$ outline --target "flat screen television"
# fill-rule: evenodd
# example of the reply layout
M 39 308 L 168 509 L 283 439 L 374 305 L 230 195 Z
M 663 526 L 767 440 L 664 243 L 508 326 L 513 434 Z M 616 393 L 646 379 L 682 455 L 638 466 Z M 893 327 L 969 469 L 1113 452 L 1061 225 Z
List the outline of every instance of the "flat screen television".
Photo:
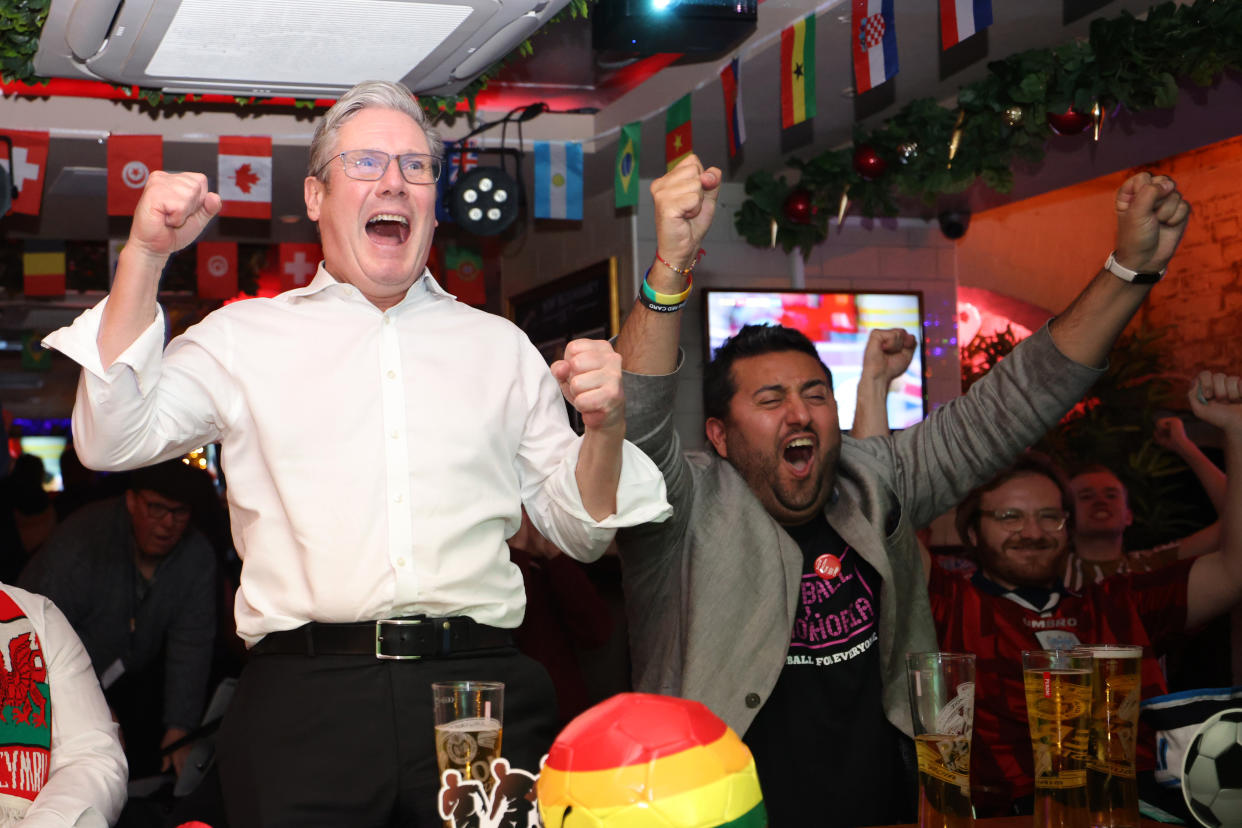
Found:
M 841 429 L 848 430 L 853 423 L 857 388 L 865 348 L 871 329 L 902 327 L 918 338 L 918 347 L 907 371 L 893 382 L 887 401 L 890 428 L 902 429 L 922 420 L 926 413 L 926 386 L 923 373 L 922 294 L 918 292 L 888 292 L 722 289 L 704 290 L 705 334 L 709 360 L 723 342 L 748 324 L 778 324 L 797 329 L 807 335 L 832 373 Z

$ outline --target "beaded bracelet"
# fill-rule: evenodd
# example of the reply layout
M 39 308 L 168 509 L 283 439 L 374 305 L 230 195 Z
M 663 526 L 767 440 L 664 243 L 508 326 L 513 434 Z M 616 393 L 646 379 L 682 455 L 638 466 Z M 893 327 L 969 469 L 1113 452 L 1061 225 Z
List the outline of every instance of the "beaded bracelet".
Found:
M 675 266 L 664 260 L 657 249 L 656 254 L 656 259 L 668 269 L 680 275 L 689 275 L 702 257 L 704 256 L 706 251 L 700 247 L 693 263 L 687 267 L 681 268 Z

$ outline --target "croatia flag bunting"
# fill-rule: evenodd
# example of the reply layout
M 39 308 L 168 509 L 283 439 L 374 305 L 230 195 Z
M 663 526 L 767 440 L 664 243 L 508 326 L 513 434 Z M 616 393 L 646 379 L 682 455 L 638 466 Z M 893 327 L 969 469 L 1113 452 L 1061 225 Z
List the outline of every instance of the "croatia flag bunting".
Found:
M 682 158 L 693 152 L 691 95 L 687 93 L 672 104 L 666 112 L 666 130 L 665 141 L 666 171 L 672 170 Z
M 893 13 L 893 0 L 852 0 L 853 57 L 856 92 L 861 94 L 883 83 L 895 75 L 899 70 L 896 38 Z
M 197 290 L 199 298 L 210 299 L 230 299 L 238 293 L 238 245 L 233 242 L 200 242 L 196 245 L 197 265 Z
M 781 32 L 781 94 L 782 128 L 785 129 L 814 117 L 816 113 L 815 82 L 815 15 L 811 14 Z
M 581 142 L 535 142 L 535 218 L 581 220 L 583 208 L 583 154 Z
M 734 158 L 745 142 L 745 131 L 740 84 L 740 59 L 734 58 L 721 72 L 721 82 L 723 91 L 729 156 Z
M 132 216 L 144 189 L 151 171 L 162 169 L 163 164 L 162 147 L 162 135 L 110 135 L 107 144 L 107 215 L 112 216 Z
M 12 142 L 12 157 L 0 158 L 0 164 L 8 173 L 11 185 L 17 188 L 18 193 L 10 208 L 10 212 L 28 215 L 40 215 L 49 143 L 49 133 L 45 131 L 0 130 L 0 134 L 8 136 Z
M 639 185 L 638 160 L 641 148 L 641 122 L 635 121 L 621 127 L 617 156 L 615 163 L 614 186 L 614 207 L 620 208 L 637 206 Z
M 253 137 L 221 136 L 219 140 L 218 157 L 218 192 L 224 204 L 220 216 L 265 219 L 271 218 L 272 168 L 272 143 L 270 137 Z
M 940 0 L 940 24 L 942 39 L 942 49 L 946 50 L 991 25 L 993 21 L 991 0 Z
M 23 260 L 23 291 L 26 296 L 61 296 L 65 295 L 66 279 L 66 257 L 64 241 L 57 241 L 29 239 L 24 241 Z
M 280 243 L 278 247 L 280 283 L 282 292 L 306 286 L 312 281 L 323 255 L 319 244 L 312 243 Z

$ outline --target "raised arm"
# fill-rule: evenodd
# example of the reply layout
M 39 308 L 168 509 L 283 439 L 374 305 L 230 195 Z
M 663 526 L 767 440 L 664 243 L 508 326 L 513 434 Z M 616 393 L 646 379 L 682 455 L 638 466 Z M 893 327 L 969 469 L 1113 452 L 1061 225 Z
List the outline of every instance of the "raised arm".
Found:
M 598 522 L 617 512 L 617 487 L 621 476 L 623 446 L 625 435 L 624 396 L 621 384 L 621 358 L 606 341 L 595 340 L 574 340 L 566 346 L 564 357 L 553 364 L 551 369 L 565 397 L 581 413 L 585 430 L 575 470 L 575 475 L 584 508 Z
M 1181 240 L 1190 212 L 1189 205 L 1180 197 L 1172 178 L 1141 172 L 1128 179 L 1117 192 L 1115 204 L 1118 223 L 1114 260 L 1123 267 L 1141 274 L 1161 272 L 1166 268 Z M 1151 285 L 1128 282 L 1102 267 L 1087 288 L 1051 323 L 1050 332 L 1060 351 L 1081 365 L 1098 366 L 1103 365 L 1111 347 L 1149 292 Z
M 652 291 L 665 296 L 679 295 L 687 290 L 691 281 L 683 269 L 694 267 L 701 242 L 714 216 L 721 177 L 720 169 L 713 167 L 705 169 L 696 155 L 688 156 L 671 171 L 651 184 L 655 213 L 658 256 L 646 278 L 646 283 Z M 628 317 L 616 341 L 625 371 L 641 374 L 658 375 L 670 373 L 676 369 L 681 313 L 651 310 L 641 295 Z
M 1225 435 L 1227 477 L 1225 506 L 1222 510 L 1222 540 L 1220 549 L 1197 559 L 1191 568 L 1187 590 L 1187 629 L 1193 628 L 1229 609 L 1242 599 L 1242 472 L 1242 378 L 1219 373 L 1203 372 L 1189 395 L 1192 409 L 1199 418 L 1222 429 Z
M 119 256 L 116 275 L 103 313 L 97 341 L 102 364 L 106 369 L 154 321 L 159 280 L 165 265 L 172 254 L 194 241 L 221 208 L 220 196 L 208 190 L 206 177 L 199 173 L 170 174 L 157 170 L 151 174 L 135 212 L 129 237 Z
M 880 435 L 887 435 L 890 431 L 887 413 L 887 398 L 892 382 L 906 371 L 912 359 L 917 342 L 915 337 L 902 329 L 876 329 L 870 333 L 864 354 L 861 374 L 858 385 L 856 407 L 850 435 L 859 439 Z
M 1194 557 L 1213 551 L 1219 547 L 1221 532 L 1221 518 L 1226 507 L 1226 476 L 1187 436 L 1182 420 L 1177 417 L 1162 417 L 1155 422 L 1153 438 L 1158 445 L 1178 455 L 1189 467 L 1195 475 L 1217 511 L 1217 520 L 1203 529 L 1179 541 L 1177 546 L 1178 556 L 1182 558 Z

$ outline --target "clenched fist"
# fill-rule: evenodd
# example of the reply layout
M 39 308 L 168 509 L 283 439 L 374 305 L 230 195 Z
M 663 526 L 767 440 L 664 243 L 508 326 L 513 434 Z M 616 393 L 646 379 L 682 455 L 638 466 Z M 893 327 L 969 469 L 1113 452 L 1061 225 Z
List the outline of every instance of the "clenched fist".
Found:
M 567 343 L 563 358 L 552 364 L 551 371 L 559 383 L 564 397 L 580 412 L 586 429 L 603 429 L 624 426 L 624 396 L 621 380 L 621 358 L 607 341 L 579 339 Z

